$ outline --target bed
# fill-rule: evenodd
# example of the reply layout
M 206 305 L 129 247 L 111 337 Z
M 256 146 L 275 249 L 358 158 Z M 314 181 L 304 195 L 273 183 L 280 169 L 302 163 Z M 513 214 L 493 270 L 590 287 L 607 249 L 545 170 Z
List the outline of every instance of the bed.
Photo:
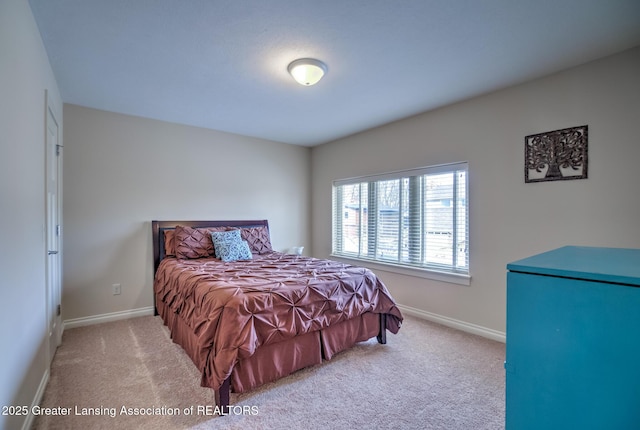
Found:
M 268 220 L 237 220 L 233 221 L 152 221 L 154 268 L 154 303 L 156 315 L 160 315 L 175 342 L 181 346 L 202 374 L 200 385 L 214 389 L 217 407 L 229 407 L 230 392 L 243 393 L 288 375 L 300 369 L 320 363 L 360 342 L 376 337 L 379 343 L 386 344 L 386 330 L 397 334 L 403 318 L 387 288 L 370 270 L 334 261 L 276 252 L 271 248 Z M 219 241 L 231 237 L 242 239 L 240 255 L 229 254 L 227 243 Z M 251 257 L 244 255 L 248 248 Z

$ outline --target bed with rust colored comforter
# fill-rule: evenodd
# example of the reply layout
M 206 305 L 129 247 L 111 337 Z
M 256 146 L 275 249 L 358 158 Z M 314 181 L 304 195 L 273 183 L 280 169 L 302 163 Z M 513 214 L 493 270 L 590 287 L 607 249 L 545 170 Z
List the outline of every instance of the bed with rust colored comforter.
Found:
M 236 363 L 253 355 L 259 347 L 269 345 L 309 333 L 316 332 L 367 313 L 387 315 L 387 330 L 397 334 L 402 321 L 402 316 L 386 287 L 371 270 L 334 261 L 273 252 L 257 256 L 249 261 L 223 262 L 214 258 L 187 260 L 166 257 L 159 265 L 154 282 L 154 292 L 162 304 L 161 314 L 174 314 L 192 331 L 191 342 L 182 346 L 202 373 L 201 385 L 217 389 L 231 374 Z

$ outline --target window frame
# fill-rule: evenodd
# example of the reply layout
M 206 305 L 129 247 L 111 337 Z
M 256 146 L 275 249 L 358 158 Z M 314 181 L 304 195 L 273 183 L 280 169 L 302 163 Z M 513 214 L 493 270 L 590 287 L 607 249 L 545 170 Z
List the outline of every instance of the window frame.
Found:
M 345 262 L 361 264 L 374 269 L 463 285 L 470 285 L 469 224 L 469 171 L 467 161 L 365 176 L 334 180 L 332 184 L 332 196 L 331 257 Z M 410 197 L 399 197 L 397 219 L 399 240 L 396 245 L 397 261 L 385 259 L 378 257 L 375 244 L 377 237 L 372 239 L 370 234 L 379 228 L 379 210 L 367 210 L 376 207 L 379 196 L 374 189 L 384 181 L 398 180 L 398 197 L 403 191 L 404 179 L 418 178 L 445 173 L 456 173 L 464 170 L 464 215 L 460 218 L 457 195 L 459 178 L 455 179 L 452 185 L 453 207 L 451 214 L 452 246 L 451 264 L 440 264 L 420 260 L 417 264 L 411 255 L 413 251 L 407 250 L 407 257 L 404 256 L 402 237 L 404 225 L 413 226 L 419 225 L 419 236 L 417 240 L 422 248 L 422 260 L 426 260 L 425 251 L 426 219 L 426 194 L 424 188 L 416 189 L 416 182 L 409 186 L 408 193 L 415 193 Z M 360 221 L 367 217 L 367 226 L 363 227 L 364 222 L 358 222 L 358 252 L 338 252 L 343 246 L 344 211 L 345 206 L 342 202 L 342 194 L 337 193 L 340 186 L 360 184 L 358 199 L 361 201 L 358 211 Z M 460 219 L 464 224 L 464 232 L 466 243 L 464 254 L 467 265 L 457 269 L 456 237 L 462 225 Z M 420 207 L 417 217 L 414 209 L 410 209 L 407 219 L 401 212 L 409 201 L 409 207 L 414 208 L 416 203 L 411 201 L 417 197 Z M 411 250 L 417 236 L 413 236 L 405 242 Z M 366 215 L 362 209 L 364 198 L 366 202 Z M 423 186 L 427 179 L 419 179 Z M 364 230 L 368 231 L 367 236 L 363 238 Z M 403 259 L 414 261 L 404 263 Z M 368 249 L 363 254 L 363 246 Z M 366 187 L 366 192 L 360 192 Z M 336 225 L 340 219 L 340 226 Z

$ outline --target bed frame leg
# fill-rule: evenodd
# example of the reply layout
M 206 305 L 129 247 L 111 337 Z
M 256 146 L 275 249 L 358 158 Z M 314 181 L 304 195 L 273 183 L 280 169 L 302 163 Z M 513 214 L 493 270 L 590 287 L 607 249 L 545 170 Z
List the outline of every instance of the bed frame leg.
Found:
M 231 376 L 229 376 L 223 383 L 219 389 L 214 391 L 215 395 L 215 401 L 217 406 L 218 406 L 224 415 L 228 409 L 230 401 L 230 380 Z
M 377 339 L 380 344 L 386 344 L 386 314 L 380 314 L 380 328 L 378 336 L 377 334 Z

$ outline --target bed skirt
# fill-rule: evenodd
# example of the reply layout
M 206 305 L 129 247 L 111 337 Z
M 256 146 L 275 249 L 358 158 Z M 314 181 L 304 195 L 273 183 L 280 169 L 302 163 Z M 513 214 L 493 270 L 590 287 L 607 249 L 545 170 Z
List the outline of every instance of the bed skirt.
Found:
M 344 321 L 324 329 L 308 333 L 276 343 L 260 346 L 252 356 L 237 362 L 228 381 L 230 392 L 243 393 L 286 376 L 298 370 L 321 363 L 323 359 L 328 360 L 340 352 L 350 348 L 357 343 L 379 336 L 383 331 L 380 315 L 368 312 L 352 319 Z M 156 297 L 156 309 L 170 332 L 172 340 L 182 347 L 196 365 L 201 359 L 189 355 L 188 351 L 197 351 L 197 337 L 180 317 L 165 306 L 160 297 Z M 202 386 L 206 386 L 203 379 Z

